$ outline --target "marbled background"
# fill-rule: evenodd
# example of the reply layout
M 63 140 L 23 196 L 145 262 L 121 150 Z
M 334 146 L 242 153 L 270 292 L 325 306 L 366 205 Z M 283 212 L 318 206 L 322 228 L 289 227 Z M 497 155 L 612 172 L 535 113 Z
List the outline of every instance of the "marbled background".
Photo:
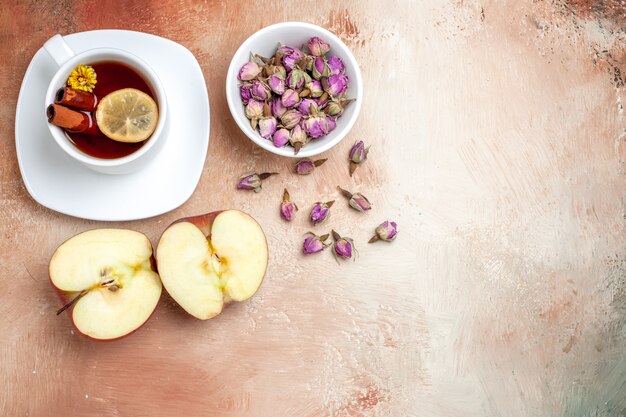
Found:
M 246 1 L 70 1 L 2 1 L 0 9 L 0 196 L 0 381 L 0 415 L 5 416 L 579 416 L 626 416 L 626 245 L 624 219 L 626 5 L 622 0 L 470 1 L 457 0 L 252 2 Z M 151 220 L 108 224 L 67 217 L 41 207 L 30 198 L 21 180 L 14 147 L 14 117 L 20 82 L 31 58 L 49 36 L 103 28 L 133 29 L 163 36 L 187 46 L 201 62 L 211 98 L 211 142 L 203 175 L 193 197 L 179 209 Z M 205 323 L 189 317 L 166 294 L 152 319 L 133 336 L 114 343 L 94 343 L 75 334 L 67 317 L 55 317 L 59 302 L 47 279 L 47 263 L 57 245 L 77 232 L 101 226 L 129 227 L 146 233 L 154 243 L 172 219 L 229 207 L 243 208 L 258 219 L 268 234 L 272 260 L 265 281 L 256 297 Z M 330 160 L 310 177 L 289 175 L 291 163 L 258 149 L 238 130 L 227 109 L 224 86 L 229 59 L 245 37 L 268 24 L 288 20 L 310 21 L 334 31 L 352 48 L 364 74 L 365 96 L 359 121 L 344 142 L 324 155 Z M 329 252 L 306 258 L 299 254 L 302 234 L 310 228 L 305 217 L 312 202 L 337 198 L 335 185 L 363 191 L 375 205 L 369 214 L 360 214 L 337 202 L 330 223 L 318 229 L 333 228 L 355 239 L 361 256 L 355 263 L 336 264 Z M 282 176 L 267 181 L 262 194 L 235 191 L 236 178 L 247 171 L 279 170 Z M 362 138 L 373 146 L 369 159 L 350 180 L 346 156 L 353 142 Z M 397 219 L 401 231 L 395 243 L 364 244 L 377 224 L 387 218 Z M 277 212 L 284 185 L 303 209 L 293 225 L 280 220 Z

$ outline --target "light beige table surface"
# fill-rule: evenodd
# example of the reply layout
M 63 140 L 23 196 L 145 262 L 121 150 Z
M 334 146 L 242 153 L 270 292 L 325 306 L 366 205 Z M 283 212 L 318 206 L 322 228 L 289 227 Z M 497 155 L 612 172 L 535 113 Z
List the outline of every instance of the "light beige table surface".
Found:
M 624 199 L 626 22 L 624 1 L 353 1 L 279 2 L 217 1 L 193 4 L 181 1 L 123 2 L 69 0 L 58 2 L 3 1 L 0 13 L 0 135 L 0 381 L 0 416 L 529 416 L 624 416 L 626 412 L 626 241 L 624 237 Z M 14 147 L 14 115 L 20 83 L 31 57 L 50 36 L 100 28 L 132 29 L 161 35 L 187 46 L 201 62 L 211 99 L 211 136 L 206 165 L 195 193 L 182 207 L 155 219 L 111 224 L 75 219 L 42 208 L 29 197 L 20 175 Z M 246 210 L 258 219 L 268 235 L 271 257 L 267 277 L 256 297 L 207 322 L 195 321 L 165 295 L 152 319 L 134 335 L 113 343 L 95 343 L 76 335 L 67 317 L 53 314 L 60 304 L 47 278 L 47 263 L 56 246 L 75 233 L 102 226 L 129 227 L 146 233 L 154 243 L 167 225 L 176 218 L 230 207 Z M 330 160 L 309 178 L 289 174 L 292 161 L 277 158 L 252 145 L 236 126 L 227 109 L 223 85 L 230 58 L 245 37 L 268 24 L 289 20 L 309 21 L 331 29 L 351 47 L 361 66 L 366 91 L 358 123 L 342 143 L 323 155 Z M 329 252 L 305 258 L 299 253 L 311 203 L 338 198 L 328 225 L 355 239 L 360 256 L 357 262 L 337 264 Z M 236 178 L 246 171 L 278 170 L 282 175 L 266 182 L 262 194 L 235 191 Z M 349 210 L 334 189 L 338 184 L 365 192 L 375 207 L 368 215 Z M 370 158 L 351 179 L 347 176 L 347 152 L 358 138 L 372 145 Z M 387 217 L 399 222 L 400 234 L 394 243 L 365 244 L 375 226 Z M 303 209 L 293 225 L 280 220 L 277 209 L 285 184 Z

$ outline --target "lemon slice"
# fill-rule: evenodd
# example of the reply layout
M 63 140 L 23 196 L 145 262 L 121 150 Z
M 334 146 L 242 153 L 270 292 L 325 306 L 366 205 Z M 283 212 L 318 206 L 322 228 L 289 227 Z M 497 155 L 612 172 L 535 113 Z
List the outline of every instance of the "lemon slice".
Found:
M 111 93 L 102 98 L 98 104 L 96 112 L 96 119 L 98 127 L 102 133 L 111 139 L 116 141 L 130 143 L 136 143 L 148 139 L 155 129 L 158 121 L 158 110 L 157 105 L 153 99 L 148 95 L 141 91 L 133 88 L 125 88 Z

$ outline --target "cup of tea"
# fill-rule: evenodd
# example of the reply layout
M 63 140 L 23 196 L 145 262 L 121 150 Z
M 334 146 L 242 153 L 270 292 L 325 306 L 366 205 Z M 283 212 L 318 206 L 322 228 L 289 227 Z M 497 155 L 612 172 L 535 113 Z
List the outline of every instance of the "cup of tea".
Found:
M 76 54 L 60 35 L 55 35 L 44 44 L 44 48 L 59 66 L 49 85 L 45 98 L 45 107 L 49 130 L 56 143 L 71 158 L 96 171 L 107 174 L 124 174 L 136 171 L 148 164 L 163 146 L 168 129 L 168 111 L 165 90 L 155 71 L 144 61 L 135 55 L 121 49 L 109 48 L 95 48 Z M 67 79 L 78 66 L 86 66 L 95 78 L 95 82 L 87 92 L 79 86 L 74 89 Z M 128 117 L 128 114 L 137 114 L 136 118 Z M 126 111 L 126 118 L 118 115 Z

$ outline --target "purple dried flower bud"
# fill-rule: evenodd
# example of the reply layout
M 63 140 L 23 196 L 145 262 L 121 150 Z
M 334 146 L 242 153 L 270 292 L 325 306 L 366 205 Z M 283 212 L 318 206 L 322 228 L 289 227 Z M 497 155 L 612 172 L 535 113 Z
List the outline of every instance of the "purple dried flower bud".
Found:
M 330 46 L 324 41 L 318 37 L 312 37 L 307 41 L 307 46 L 311 54 L 318 57 L 326 54 L 330 50 Z
M 314 139 L 319 138 L 327 134 L 329 131 L 328 121 L 324 115 L 320 116 L 312 116 L 305 120 L 305 127 L 306 133 Z
M 284 128 L 281 128 L 274 133 L 273 138 L 273 142 L 276 147 L 282 147 L 288 143 L 290 139 L 290 131 Z
M 295 106 L 300 102 L 300 98 L 298 93 L 295 90 L 291 89 L 286 89 L 281 98 L 282 103 L 286 108 L 290 108 Z
M 261 73 L 261 69 L 257 63 L 250 61 L 242 66 L 238 74 L 238 79 L 244 81 L 248 81 L 252 80 L 257 77 Z
M 305 57 L 305 55 L 302 51 L 297 48 L 294 48 L 286 46 L 282 46 L 278 48 L 277 53 L 278 56 L 282 57 L 282 63 L 287 71 L 291 71 L 299 60 Z
M 297 110 L 293 109 L 287 111 L 282 115 L 280 119 L 283 126 L 287 129 L 291 129 L 295 127 L 300 121 L 303 115 Z
M 355 193 L 353 194 L 346 190 L 341 188 L 342 187 L 337 186 L 338 190 L 347 198 L 349 199 L 349 205 L 354 209 L 361 212 L 367 211 L 371 209 L 371 204 L 367 198 L 360 193 Z
M 336 128 L 336 120 L 334 117 L 330 116 L 326 116 L 326 118 L 328 125 L 328 131 L 330 132 Z
M 343 61 L 337 56 L 331 56 L 327 61 L 330 71 L 331 74 L 343 74 L 345 70 L 345 67 Z
M 306 133 L 302 128 L 300 124 L 298 124 L 292 129 L 291 133 L 290 142 L 294 148 L 294 154 L 297 154 L 303 145 L 309 142 L 309 138 Z
M 310 91 L 309 95 L 315 98 L 319 97 L 324 93 L 323 88 L 321 82 L 316 80 L 312 80 L 304 86 Z
M 245 83 L 240 86 L 240 94 L 243 105 L 247 105 L 252 96 L 251 90 L 252 86 L 253 85 L 249 83 Z
M 317 57 L 313 63 L 312 74 L 313 78 L 317 80 L 323 77 L 328 77 L 330 74 L 330 70 L 327 63 L 323 57 Z
M 260 135 L 265 139 L 270 139 L 275 132 L 277 126 L 277 122 L 275 118 L 270 116 L 271 117 L 264 117 L 260 119 L 258 123 Z
M 328 103 L 330 99 L 330 97 L 328 93 L 324 92 L 317 100 L 318 106 L 319 109 L 323 109 Z
M 345 92 L 347 88 L 348 84 L 348 77 L 342 74 L 334 74 L 321 81 L 325 91 L 332 97 L 336 97 L 339 96 Z
M 317 103 L 315 100 L 308 98 L 304 98 L 306 99 L 302 99 L 302 100 L 298 106 L 298 109 L 303 115 L 308 116 L 312 114 L 313 113 L 317 113 L 318 107 Z
M 341 237 L 338 233 L 333 230 L 332 234 L 335 241 L 334 245 L 334 249 L 335 257 L 339 256 L 341 258 L 345 259 L 349 259 L 353 257 L 353 248 L 356 252 L 356 248 L 354 246 L 353 240 L 347 237 Z
M 311 254 L 320 252 L 330 245 L 325 243 L 329 236 L 328 234 L 322 236 L 318 236 L 310 232 L 308 232 L 304 241 L 303 246 L 303 254 Z
M 319 202 L 315 203 L 312 209 L 310 214 L 310 218 L 314 225 L 322 222 L 326 220 L 330 215 L 330 207 L 333 205 L 334 201 L 328 201 L 330 202 L 323 203 Z
M 257 193 L 261 191 L 261 187 L 262 181 L 272 175 L 277 175 L 277 173 L 269 173 L 265 172 L 267 173 L 257 174 L 255 173 L 242 176 L 239 181 L 237 187 L 238 189 L 251 190 L 257 192 Z
M 368 243 L 372 243 L 378 240 L 383 240 L 388 242 L 392 241 L 396 238 L 397 234 L 397 224 L 392 221 L 386 221 L 382 223 L 375 229 L 376 233 L 369 241 Z
M 337 101 L 335 100 L 331 100 L 325 108 L 325 113 L 331 116 L 341 116 L 344 110 L 342 105 Z
M 285 187 L 283 196 L 283 200 L 280 207 L 280 213 L 283 218 L 288 221 L 292 221 L 295 216 L 295 213 L 298 209 L 295 203 L 290 201 L 290 197 L 288 192 Z
M 358 164 L 359 164 L 366 160 L 369 152 L 369 147 L 366 148 L 362 140 L 356 142 L 351 149 L 349 153 L 350 167 L 350 177 L 356 169 Z
M 252 99 L 251 98 L 246 106 L 245 111 L 246 117 L 250 119 L 253 129 L 256 129 L 257 124 L 258 120 L 263 114 L 263 103 Z
M 264 68 L 268 77 L 274 75 L 284 80 L 285 80 L 286 76 L 286 69 L 281 65 L 269 65 Z
M 305 79 L 305 72 L 297 68 L 295 68 L 288 74 L 286 82 L 288 87 L 292 89 L 300 89 L 304 85 Z
M 264 101 L 270 98 L 271 95 L 271 91 L 268 85 L 263 82 L 259 80 L 254 80 L 252 87 L 252 97 L 257 100 Z
M 297 162 L 294 167 L 294 172 L 300 175 L 307 175 L 311 173 L 317 167 L 321 166 L 328 159 L 322 159 L 314 161 L 308 159 L 304 159 Z
M 277 75 L 271 75 L 268 80 L 268 83 L 271 90 L 275 93 L 279 95 L 282 95 L 285 91 L 285 81 Z
M 280 118 L 287 110 L 287 108 L 283 105 L 280 97 L 276 97 L 270 102 L 270 106 L 271 114 L 275 117 Z

